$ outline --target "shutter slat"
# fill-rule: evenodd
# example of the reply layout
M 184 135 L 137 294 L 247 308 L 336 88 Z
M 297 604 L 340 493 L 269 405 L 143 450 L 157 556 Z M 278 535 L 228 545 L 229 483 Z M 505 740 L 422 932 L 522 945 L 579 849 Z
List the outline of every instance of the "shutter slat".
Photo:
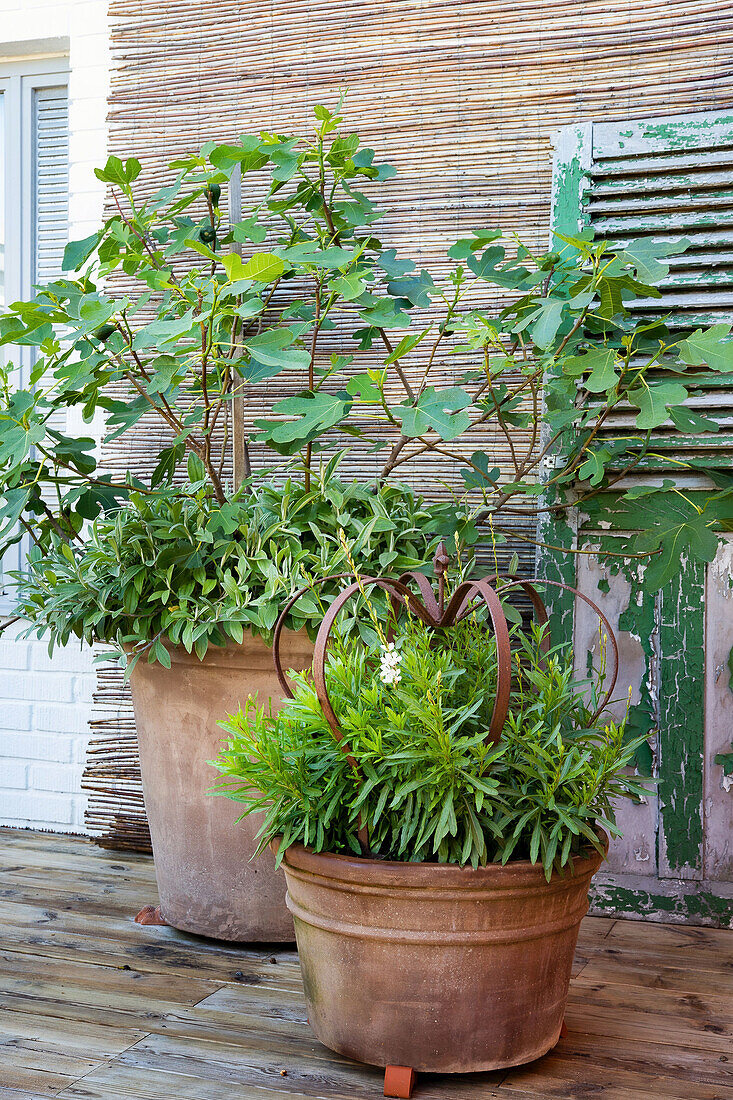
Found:
M 627 304 L 638 320 L 662 316 L 673 335 L 687 329 L 733 321 L 733 113 L 722 113 L 593 125 L 585 189 L 581 189 L 581 219 L 595 230 L 596 236 L 622 248 L 635 237 L 650 237 L 667 244 L 685 237 L 691 243 L 685 252 L 669 259 L 669 274 L 659 285 L 661 298 L 638 299 Z M 702 369 L 682 378 L 661 364 L 649 380 L 683 380 L 689 391 L 688 407 L 719 423 L 720 431 L 699 436 L 681 434 L 670 420 L 653 431 L 651 449 L 659 455 L 691 460 L 697 458 L 722 467 L 733 465 L 733 377 Z M 636 410 L 625 404 L 609 415 L 601 429 L 599 439 L 643 435 L 635 426 Z M 686 485 L 699 481 L 701 471 L 687 472 L 649 454 L 632 475 L 645 478 L 648 470 L 660 469 Z
M 593 224 L 599 236 L 621 236 L 665 233 L 674 229 L 681 235 L 685 230 L 710 227 L 733 226 L 733 209 L 726 209 L 707 212 L 698 208 L 694 210 L 663 214 L 651 213 L 647 215 L 632 213 L 627 217 L 593 219 Z
M 603 198 L 646 193 L 650 188 L 658 193 L 682 190 L 695 190 L 720 187 L 729 187 L 731 182 L 729 163 L 730 158 L 726 155 L 719 170 L 713 171 L 701 170 L 693 173 L 679 174 L 674 170 L 668 177 L 653 170 L 644 174 L 629 174 L 619 178 L 610 178 L 608 173 L 602 171 L 597 177 L 590 198 L 594 206 Z
M 35 89 L 33 95 L 33 159 L 34 191 L 33 198 L 34 284 L 43 284 L 58 278 L 62 273 L 63 252 L 68 238 L 68 102 L 66 86 Z M 49 423 L 55 431 L 65 431 L 67 427 L 67 415 L 60 410 L 51 415 Z
M 627 192 L 611 199 L 597 200 L 592 195 L 589 207 L 593 215 L 605 213 L 612 215 L 617 212 L 624 215 L 628 212 L 643 211 L 668 211 L 672 213 L 681 213 L 697 211 L 707 212 L 712 208 L 724 208 L 733 206 L 733 192 L 713 190 L 709 187 L 701 188 L 693 194 L 688 192 L 674 195 L 664 194 L 658 196 L 653 193 L 658 190 L 650 180 L 647 185 L 638 187 L 638 198 L 635 192 Z M 727 181 L 730 186 L 730 174 Z
M 733 150 L 733 115 L 729 111 L 714 115 L 707 113 L 665 118 L 638 120 L 621 123 L 598 123 L 593 126 L 593 162 L 605 159 L 627 159 L 657 155 L 668 160 L 678 154 L 684 156 L 699 151 L 716 155 L 723 150 Z
M 719 166 L 728 166 L 733 158 L 733 152 L 728 148 L 717 151 L 707 151 L 703 154 L 697 152 L 690 154 L 683 154 L 655 157 L 633 157 L 624 160 L 605 158 L 599 155 L 588 171 L 591 178 L 601 178 L 608 181 L 608 186 L 615 178 L 649 175 L 663 182 L 667 173 L 676 173 L 682 170 L 693 169 L 704 169 L 709 171 Z

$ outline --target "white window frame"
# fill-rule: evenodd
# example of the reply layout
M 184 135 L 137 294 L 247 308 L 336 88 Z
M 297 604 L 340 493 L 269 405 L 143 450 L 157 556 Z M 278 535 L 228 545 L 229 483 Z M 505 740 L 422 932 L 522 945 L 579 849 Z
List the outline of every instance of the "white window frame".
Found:
M 31 297 L 36 276 L 35 219 L 34 188 L 35 184 L 34 95 L 36 91 L 51 87 L 66 87 L 68 96 L 69 67 L 67 58 L 50 58 L 0 63 L 0 95 L 2 99 L 4 139 L 0 169 L 4 174 L 4 300 L 6 305 Z M 10 613 L 14 605 L 12 591 L 3 582 L 3 572 L 20 569 L 27 550 L 26 539 L 13 546 L 0 563 L 0 617 Z M 33 349 L 28 347 L 16 348 L 0 349 L 19 369 L 14 376 L 20 385 L 26 384 L 33 364 Z

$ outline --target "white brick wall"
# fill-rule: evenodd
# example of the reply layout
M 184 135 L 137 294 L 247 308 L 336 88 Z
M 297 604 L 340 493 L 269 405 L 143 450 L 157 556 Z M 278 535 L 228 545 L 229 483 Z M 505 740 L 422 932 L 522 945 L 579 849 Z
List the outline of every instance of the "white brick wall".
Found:
M 49 660 L 45 641 L 22 639 L 23 626 L 12 628 L 0 637 L 0 825 L 40 828 L 66 832 L 84 832 L 85 799 L 80 787 L 89 733 L 88 728 L 95 678 L 91 652 L 72 645 Z M 69 67 L 70 183 L 69 211 L 71 239 L 88 236 L 101 222 L 105 190 L 92 171 L 106 160 L 106 103 L 108 79 L 107 0 L 0 0 L 0 62 L 57 55 L 60 49 L 68 50 Z
M 0 643 L 0 824 L 49 829 L 68 832 L 84 832 L 85 798 L 80 787 L 88 739 L 88 722 L 95 679 L 92 655 L 88 647 L 69 646 L 49 659 L 44 641 L 22 638 L 23 626 L 19 624 L 3 634 Z

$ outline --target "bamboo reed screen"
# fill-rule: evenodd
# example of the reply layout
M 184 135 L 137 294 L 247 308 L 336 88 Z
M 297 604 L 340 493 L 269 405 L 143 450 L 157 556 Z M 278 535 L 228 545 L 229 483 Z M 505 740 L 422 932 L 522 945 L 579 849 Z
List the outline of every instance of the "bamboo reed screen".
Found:
M 546 244 L 549 224 L 552 134 L 559 126 L 584 120 L 609 121 L 721 108 L 730 104 L 733 87 L 733 14 L 727 6 L 701 0 L 652 0 L 638 7 L 621 0 L 587 0 L 581 5 L 562 0 L 423 0 L 406 4 L 388 0 L 219 0 L 207 3 L 200 0 L 110 0 L 110 19 L 114 64 L 109 117 L 110 153 L 137 156 L 145 166 L 144 182 L 152 190 L 160 185 L 168 160 L 209 140 L 225 141 L 244 131 L 298 132 L 309 126 L 313 103 L 334 104 L 340 88 L 347 87 L 346 118 L 378 156 L 397 165 L 398 175 L 383 186 L 378 204 L 389 211 L 379 230 L 382 239 L 439 276 L 449 242 L 472 227 L 490 225 L 517 232 L 530 248 Z M 100 689 L 100 714 L 85 780 L 91 792 L 89 825 L 107 844 L 145 842 L 130 702 L 118 674 L 107 671 Z M 109 466 L 149 473 L 160 429 L 141 421 L 136 430 L 105 449 Z M 498 437 L 482 440 L 493 464 L 501 466 L 506 447 Z M 371 473 L 366 457 L 357 455 L 351 470 L 360 477 Z M 284 375 L 269 389 L 269 400 L 289 391 Z M 249 420 L 263 409 L 250 399 L 243 415 Z M 430 468 L 433 481 L 447 472 Z M 425 469 L 413 474 L 423 486 Z

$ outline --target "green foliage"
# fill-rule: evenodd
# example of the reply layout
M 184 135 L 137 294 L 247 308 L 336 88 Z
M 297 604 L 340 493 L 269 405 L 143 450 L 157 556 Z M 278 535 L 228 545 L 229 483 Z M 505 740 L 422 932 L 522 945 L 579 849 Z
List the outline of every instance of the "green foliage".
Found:
M 486 744 L 496 682 L 496 646 L 484 623 L 474 616 L 439 636 L 411 617 L 397 626 L 392 650 L 337 639 L 327 659 L 327 687 L 345 739 L 340 747 L 335 741 L 308 674 L 294 674 L 296 694 L 275 716 L 252 700 L 223 726 L 229 737 L 216 764 L 223 774 L 216 791 L 243 803 L 244 815 L 264 810 L 260 849 L 279 836 L 279 859 L 290 843 L 301 842 L 321 851 L 362 853 L 357 831 L 368 826 L 370 855 L 404 861 L 472 864 L 519 859 L 540 860 L 548 878 L 584 846 L 598 846 L 598 825 L 617 835 L 612 800 L 645 790 L 626 772 L 641 739 L 626 742 L 623 723 L 589 724 L 586 684 L 574 683 L 571 654 L 557 647 L 543 661 L 540 649 L 542 630 L 514 631 L 516 666 L 508 721 L 498 744 Z M 358 774 L 346 759 L 346 751 L 354 758 Z M 398 664 L 397 683 L 389 670 Z
M 429 555 L 433 528 L 440 523 L 441 507 L 427 508 L 404 487 L 390 484 L 374 494 L 355 483 L 343 484 L 327 469 L 318 470 L 310 491 L 289 479 L 281 488 L 262 482 L 220 506 L 203 487 L 187 498 L 174 491 L 151 496 L 132 492 L 128 505 L 94 521 L 84 545 L 71 545 L 54 534 L 49 550 L 31 550 L 28 573 L 21 581 L 20 611 L 31 621 L 30 631 L 50 637 L 50 650 L 74 637 L 131 647 L 151 661 L 170 662 L 164 644 L 179 644 L 203 658 L 208 646 L 242 641 L 244 629 L 269 640 L 280 609 L 292 592 L 322 576 L 350 571 L 340 536 L 370 571 L 402 571 L 422 565 Z M 306 628 L 312 636 L 341 584 L 334 580 L 301 598 L 286 624 L 293 629 Z
M 646 568 L 645 587 L 654 592 L 668 582 L 678 571 L 681 557 L 686 555 L 695 560 L 710 561 L 715 557 L 719 543 L 717 528 L 729 525 L 733 519 L 733 491 L 721 489 L 713 496 L 697 492 L 684 493 L 676 488 L 673 481 L 665 480 L 661 487 L 649 486 L 631 488 L 627 493 L 608 505 L 605 512 L 621 529 L 633 532 L 628 541 L 628 554 L 649 555 L 650 561 Z
M 683 433 L 717 431 L 718 423 L 685 407 L 686 396 L 705 365 L 712 372 L 733 373 L 733 345 L 727 325 L 681 333 L 640 319 L 633 303 L 656 297 L 675 244 L 633 240 L 624 247 L 560 235 L 550 252 L 536 254 L 494 229 L 478 229 L 449 247 L 447 273 L 440 279 L 384 245 L 377 235 L 377 188 L 395 172 L 343 128 L 340 113 L 317 107 L 314 131 L 304 137 L 259 133 L 179 158 L 155 194 L 142 187 L 140 162 L 111 157 L 97 176 L 109 185 L 117 210 L 94 235 L 66 247 L 67 275 L 39 289 L 31 302 L 14 303 L 0 315 L 0 346 L 29 348 L 35 365 L 27 387 L 16 386 L 13 365 L 0 368 L 0 554 L 28 531 L 41 556 L 58 556 L 60 540 L 81 544 L 84 524 L 115 513 L 131 495 L 160 490 L 164 500 L 185 499 L 192 486 L 180 486 L 184 464 L 193 485 L 207 484 L 221 509 L 234 499 L 222 475 L 232 432 L 224 431 L 235 390 L 266 411 L 254 424 L 253 436 L 301 472 L 307 493 L 317 452 L 343 445 L 344 433 L 382 456 L 379 484 L 402 475 L 404 463 L 431 452 L 460 472 L 467 496 L 458 502 L 453 529 L 470 499 L 476 529 L 490 518 L 498 539 L 516 528 L 516 516 L 534 516 L 542 466 L 555 462 L 544 483 L 556 509 L 575 507 L 612 485 L 629 508 L 635 499 L 616 484 L 648 456 L 654 430 L 671 420 Z M 639 552 L 655 559 L 644 583 L 662 584 L 681 549 L 700 560 L 711 560 L 718 531 L 730 523 L 729 490 L 717 488 L 690 512 L 671 500 L 672 491 L 662 487 L 636 513 Z M 165 429 L 150 484 L 99 470 L 91 424 L 104 420 L 108 441 L 125 434 L 146 416 Z M 229 226 L 220 206 L 234 172 L 241 172 L 245 207 L 241 220 Z M 491 470 L 477 445 L 488 430 L 506 436 L 508 460 Z M 345 319 L 353 340 L 346 354 L 324 357 L 323 336 Z M 88 439 L 57 431 L 58 414 L 73 409 L 91 426 Z M 296 373 L 298 391 L 281 401 L 268 399 L 271 380 L 283 371 Z M 115 292 L 110 275 L 120 270 L 135 287 L 127 296 Z M 608 426 L 619 411 L 634 426 L 611 438 Z M 509 305 L 491 307 L 496 287 L 509 292 Z M 443 385 L 448 360 L 456 364 L 455 376 Z M 243 448 L 250 478 L 250 441 Z

